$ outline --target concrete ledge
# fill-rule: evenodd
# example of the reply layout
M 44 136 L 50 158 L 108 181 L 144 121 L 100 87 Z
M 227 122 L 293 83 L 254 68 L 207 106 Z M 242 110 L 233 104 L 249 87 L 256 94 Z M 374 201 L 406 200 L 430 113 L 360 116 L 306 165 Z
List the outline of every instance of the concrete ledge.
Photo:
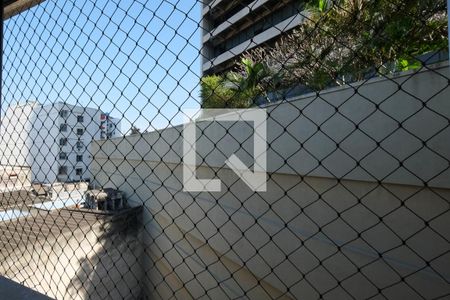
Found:
M 419 72 L 407 72 L 388 77 L 371 79 L 363 84 L 359 83 L 330 89 L 317 94 L 310 94 L 266 106 L 269 117 L 267 123 L 268 150 L 267 154 L 268 172 L 272 173 L 343 179 L 417 186 L 428 186 L 438 188 L 450 188 L 447 178 L 450 173 L 448 166 L 450 129 L 447 119 L 450 115 L 448 79 L 448 62 L 430 66 Z M 162 161 L 168 164 L 181 164 L 182 155 L 182 125 L 141 135 L 96 142 L 92 144 L 91 153 L 95 153 L 92 168 L 99 169 L 95 160 L 110 158 L 109 163 L 114 171 L 118 168 L 112 160 L 123 160 L 123 153 L 127 153 L 126 161 Z M 248 139 L 253 129 L 245 124 L 239 125 L 230 124 L 227 132 L 221 124 L 204 124 L 198 122 L 198 128 L 204 131 L 197 141 L 197 151 L 205 166 L 213 168 L 223 168 L 225 158 L 234 153 L 247 165 L 252 165 L 252 142 Z
M 4 277 L 0 276 L 0 294 L 2 299 L 17 300 L 29 299 L 30 300 L 47 300 L 52 299 L 31 289 L 17 283 L 11 280 Z

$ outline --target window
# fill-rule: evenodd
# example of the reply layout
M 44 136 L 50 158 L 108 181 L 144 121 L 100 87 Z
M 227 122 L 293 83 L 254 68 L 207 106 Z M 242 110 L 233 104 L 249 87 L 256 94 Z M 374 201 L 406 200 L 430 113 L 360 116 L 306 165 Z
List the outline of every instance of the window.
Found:
M 84 129 L 78 128 L 76 132 L 78 136 L 79 134 L 80 136 L 84 134 Z
M 67 110 L 61 110 L 59 113 L 60 117 L 65 118 L 67 118 L 69 113 L 69 111 Z
M 77 163 L 78 162 L 82 162 L 83 160 L 83 155 L 77 155 L 76 158 Z
M 65 124 L 60 124 L 60 132 L 67 132 L 67 127 L 68 129 L 67 124 L 63 123 Z
M 81 168 L 77 168 L 76 170 L 76 174 L 77 176 L 81 176 L 83 173 L 83 169 Z
M 256 20 L 248 28 L 238 32 L 236 36 L 231 35 L 230 37 L 226 38 L 225 43 L 220 44 L 214 47 L 214 56 L 218 56 L 225 52 L 265 31 L 266 30 L 295 15 L 299 13 L 299 7 L 298 2 L 294 1 L 289 4 L 278 9 L 267 16 Z M 228 17 L 227 18 L 219 21 L 218 23 L 220 24 L 227 21 Z M 218 27 L 218 24 L 213 25 Z
M 60 166 L 58 170 L 58 175 L 67 175 L 67 166 Z
M 77 118 L 77 122 L 82 123 L 84 122 L 84 116 L 82 115 L 78 115 Z
M 64 146 L 67 145 L 68 139 L 66 138 L 61 138 L 60 141 L 60 146 Z
M 62 160 L 67 159 L 67 153 L 65 152 L 60 152 L 59 156 L 60 157 L 58 158 Z

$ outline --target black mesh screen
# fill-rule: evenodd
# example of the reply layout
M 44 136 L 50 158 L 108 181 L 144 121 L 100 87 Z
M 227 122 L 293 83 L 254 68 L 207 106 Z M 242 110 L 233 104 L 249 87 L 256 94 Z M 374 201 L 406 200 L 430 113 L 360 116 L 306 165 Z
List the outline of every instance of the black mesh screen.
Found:
M 54 299 L 446 299 L 450 297 L 450 101 L 448 53 L 448 18 L 446 2 L 423 0 L 247 1 L 139 0 L 89 1 L 27 1 L 21 14 L 4 13 L 3 46 L 0 153 L 0 274 Z

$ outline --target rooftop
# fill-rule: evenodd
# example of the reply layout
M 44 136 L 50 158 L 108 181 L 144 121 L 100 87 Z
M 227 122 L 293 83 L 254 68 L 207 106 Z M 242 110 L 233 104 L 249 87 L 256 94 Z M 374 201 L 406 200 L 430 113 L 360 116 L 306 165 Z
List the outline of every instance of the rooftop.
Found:
M 52 299 L 31 289 L 25 287 L 11 280 L 4 277 L 0 276 L 0 293 L 4 299 L 15 300 L 29 299 L 30 300 L 47 300 Z
M 0 269 L 1 274 L 30 288 L 35 288 L 39 291 L 46 291 L 49 287 L 36 286 L 31 281 L 27 281 L 28 277 L 40 272 L 46 273 L 45 277 L 51 276 L 57 276 L 58 264 L 54 261 L 63 260 L 68 265 L 72 262 L 72 269 L 78 266 L 74 263 L 82 259 L 89 261 L 89 266 L 95 268 L 104 262 L 96 261 L 97 257 L 107 256 L 112 252 L 117 251 L 115 243 L 125 237 L 129 231 L 135 229 L 142 207 L 129 208 L 115 213 L 106 213 L 68 207 L 60 209 L 38 209 L 36 204 L 50 201 L 48 199 L 31 196 L 25 191 L 1 194 L 0 199 L 5 211 L 0 212 Z M 89 258 L 86 254 L 110 248 L 110 252 L 106 252 Z M 76 275 L 73 281 L 65 281 L 75 285 L 80 275 Z M 0 279 L 0 293 L 2 290 L 2 283 Z M 51 256 L 47 251 L 55 251 Z M 105 241 L 109 241 L 111 245 L 107 246 Z M 49 283 L 41 283 L 52 285 L 51 279 Z M 25 299 L 14 297 L 10 299 Z M 28 290 L 24 287 L 24 294 Z M 64 252 L 57 252 L 65 249 Z M 34 299 L 42 299 L 38 297 Z

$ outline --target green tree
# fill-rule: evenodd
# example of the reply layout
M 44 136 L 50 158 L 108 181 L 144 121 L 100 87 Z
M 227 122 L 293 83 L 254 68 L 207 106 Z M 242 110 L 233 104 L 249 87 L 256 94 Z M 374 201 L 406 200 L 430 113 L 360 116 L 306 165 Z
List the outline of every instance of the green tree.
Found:
M 247 58 L 243 58 L 241 62 L 238 66 L 238 71 L 229 72 L 222 76 L 218 75 L 204 76 L 201 81 L 201 96 L 203 108 L 247 108 L 253 106 L 257 96 L 266 95 L 267 89 L 264 84 L 264 80 L 270 77 L 268 70 L 262 63 L 256 63 Z
M 301 84 L 318 91 L 333 85 L 342 85 L 352 81 L 363 80 L 367 74 L 387 74 L 398 71 L 420 68 L 422 63 L 417 59 L 420 55 L 430 52 L 437 52 L 448 48 L 448 30 L 446 0 L 308 0 L 304 5 L 305 21 L 291 33 L 278 40 L 274 46 L 254 49 L 245 54 L 243 59 L 235 64 L 235 70 L 219 76 L 208 76 L 202 79 L 202 95 L 203 107 L 251 107 L 259 96 L 267 97 L 268 92 L 281 88 L 288 88 Z
M 139 134 L 141 133 L 141 129 L 140 129 L 137 127 L 136 126 L 132 125 L 130 129 L 130 133 L 129 134 L 131 135 L 135 134 Z
M 222 108 L 226 107 L 231 106 L 235 95 L 234 91 L 225 85 L 225 80 L 223 76 L 215 75 L 205 76 L 201 79 L 201 87 L 200 94 L 202 101 L 202 108 Z
M 332 84 L 344 84 L 349 80 L 353 81 L 362 79 L 370 71 L 384 74 L 396 71 L 418 68 L 422 64 L 416 59 L 420 54 L 448 49 L 446 4 L 444 0 L 342 0 L 326 1 L 312 0 L 307 3 L 307 20 L 292 33 L 278 41 L 274 47 L 253 50 L 247 55 L 254 60 L 266 64 L 273 72 L 282 76 L 284 85 L 289 86 L 296 83 L 304 84 L 316 90 L 320 90 Z

